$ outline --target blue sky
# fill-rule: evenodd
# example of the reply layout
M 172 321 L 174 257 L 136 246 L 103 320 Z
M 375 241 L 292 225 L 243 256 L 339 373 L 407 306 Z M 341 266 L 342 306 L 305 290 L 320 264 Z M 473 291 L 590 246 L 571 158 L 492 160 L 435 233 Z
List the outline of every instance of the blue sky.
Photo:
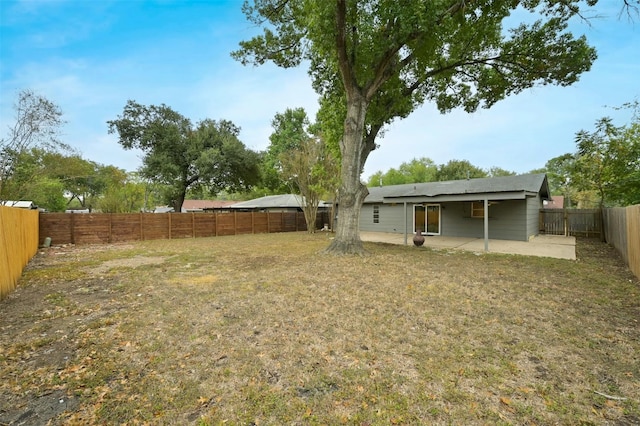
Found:
M 62 139 L 74 147 L 87 159 L 132 171 L 141 165 L 140 152 L 123 150 L 117 142 L 117 136 L 108 134 L 106 121 L 117 118 L 129 98 L 145 105 L 164 103 L 195 122 L 205 118 L 230 120 L 241 127 L 240 139 L 252 150 L 267 149 L 273 116 L 287 108 L 304 107 L 312 119 L 317 111 L 317 96 L 312 89 L 306 68 L 282 69 L 269 64 L 258 67 L 245 67 L 232 59 L 229 53 L 259 31 L 243 17 L 240 0 L 19 0 L 0 0 L 0 132 L 5 136 L 7 127 L 13 120 L 13 101 L 21 89 L 32 89 L 62 107 L 66 122 Z M 406 119 L 392 124 L 379 142 L 380 148 L 371 154 L 363 174 L 365 180 L 377 170 L 388 170 L 414 158 L 429 157 L 439 164 L 455 159 L 465 159 L 482 168 L 496 166 L 521 173 L 544 166 L 548 159 L 575 150 L 574 135 L 581 129 L 592 130 L 597 118 L 610 115 L 620 125 L 630 120 L 629 111 L 618 112 L 611 108 L 640 97 L 640 17 L 633 22 L 618 16 L 620 1 L 604 0 L 590 26 L 577 20 L 573 25 L 573 34 L 585 34 L 600 56 L 590 71 L 571 87 L 538 87 L 509 98 L 488 109 L 470 115 L 459 110 L 443 116 L 431 105 L 423 106 Z

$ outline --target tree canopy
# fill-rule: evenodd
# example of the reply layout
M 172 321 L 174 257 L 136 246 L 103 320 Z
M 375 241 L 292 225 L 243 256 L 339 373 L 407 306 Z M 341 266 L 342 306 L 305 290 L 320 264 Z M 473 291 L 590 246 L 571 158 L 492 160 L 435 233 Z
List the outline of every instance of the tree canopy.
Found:
M 581 190 L 595 190 L 598 196 L 600 207 L 611 206 L 624 206 L 634 204 L 640 204 L 640 121 L 637 115 L 631 125 L 623 126 L 615 126 L 610 118 L 602 118 L 596 122 L 595 131 L 579 131 L 576 135 L 577 152 L 575 158 L 573 178 L 575 186 Z
M 369 186 L 382 186 L 424 182 L 431 182 L 436 180 L 437 167 L 431 158 L 423 157 L 419 159 L 414 158 L 411 161 L 402 163 L 397 169 L 391 168 L 385 172 L 379 171 L 370 176 L 368 183 Z
M 271 142 L 264 157 L 265 184 L 268 188 L 270 182 L 278 183 L 272 189 L 290 190 L 299 194 L 305 199 L 302 207 L 309 232 L 315 232 L 318 206 L 322 198 L 328 196 L 333 199 L 333 195 L 335 191 L 337 171 L 337 163 L 332 151 L 327 145 L 321 135 L 312 133 L 320 130 L 317 125 L 311 124 L 306 113 L 303 108 L 288 109 L 283 113 L 277 113 L 272 121 L 273 131 L 269 138 Z
M 263 185 L 273 191 L 280 192 L 287 192 L 291 190 L 289 183 L 283 177 L 283 171 L 281 158 L 282 154 L 297 148 L 310 138 L 309 130 L 310 122 L 306 112 L 303 108 L 287 108 L 284 113 L 277 113 L 272 121 L 273 132 L 269 137 L 270 143 L 263 159 L 263 174 L 262 172 Z
M 481 178 L 488 176 L 487 172 L 480 168 L 473 165 L 467 160 L 451 160 L 445 164 L 439 166 L 436 175 L 436 180 L 441 181 L 460 180 L 464 179 Z
M 575 37 L 567 30 L 569 20 L 580 12 L 580 5 L 596 2 L 546 0 L 516 1 L 506 0 L 450 1 L 342 0 L 313 1 L 301 0 L 255 0 L 253 4 L 245 3 L 243 9 L 249 20 L 263 28 L 264 33 L 240 44 L 240 49 L 231 55 L 245 64 L 262 64 L 269 60 L 282 67 L 296 66 L 307 60 L 314 87 L 322 97 L 323 117 L 329 117 L 327 134 L 341 121 L 341 184 L 338 201 L 340 214 L 336 236 L 327 251 L 337 253 L 362 253 L 363 249 L 359 234 L 359 213 L 367 191 L 360 178 L 367 157 L 376 146 L 376 138 L 386 124 L 397 118 L 404 118 L 422 103 L 433 102 L 443 113 L 459 107 L 471 112 L 480 107 L 489 107 L 505 97 L 539 84 L 569 85 L 577 81 L 581 73 L 588 71 L 597 56 L 584 37 Z M 508 18 L 516 9 L 530 13 L 533 19 L 507 28 Z
M 23 195 L 15 193 L 15 188 L 20 184 L 12 181 L 15 176 L 25 172 L 24 167 L 29 167 L 29 164 L 21 164 L 21 160 L 28 159 L 29 151 L 35 148 L 52 151 L 69 149 L 58 138 L 59 133 L 65 122 L 62 118 L 63 113 L 59 106 L 31 90 L 26 89 L 20 92 L 14 105 L 15 121 L 9 128 L 7 134 L 0 141 L 0 200 Z M 8 190 L 13 187 L 13 194 Z
M 640 104 L 636 101 L 615 109 L 628 108 L 632 110 L 631 122 L 623 125 L 616 125 L 611 118 L 605 117 L 596 121 L 594 130 L 579 130 L 575 136 L 576 151 L 552 158 L 547 162 L 543 171 L 547 173 L 551 194 L 564 195 L 566 207 L 590 208 L 633 205 L 640 203 Z
M 385 172 L 379 171 L 370 176 L 368 182 L 368 186 L 391 185 L 465 179 L 470 178 L 474 178 L 504 176 L 515 175 L 516 173 L 496 166 L 492 167 L 487 171 L 473 165 L 467 160 L 451 160 L 445 164 L 436 165 L 430 158 L 424 157 L 418 159 L 413 159 L 409 162 L 405 162 L 400 165 L 398 169 L 392 168 Z
M 189 119 L 176 112 L 166 105 L 154 106 L 145 106 L 130 100 L 125 107 L 123 114 L 116 119 L 108 122 L 110 133 L 118 133 L 119 143 L 126 149 L 139 148 L 145 153 L 141 170 L 141 176 L 172 189 L 166 194 L 168 203 L 173 205 L 175 211 L 180 211 L 188 188 L 205 187 L 211 193 L 223 190 L 246 190 L 260 181 L 259 158 L 257 153 L 246 148 L 238 138 L 240 129 L 231 122 L 226 120 L 217 121 L 209 119 L 202 120 L 194 126 Z

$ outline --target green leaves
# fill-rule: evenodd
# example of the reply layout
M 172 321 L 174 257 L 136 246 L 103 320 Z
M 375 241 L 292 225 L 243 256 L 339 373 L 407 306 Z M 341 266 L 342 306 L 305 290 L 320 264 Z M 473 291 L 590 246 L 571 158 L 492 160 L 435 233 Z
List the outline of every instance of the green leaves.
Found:
M 595 131 L 591 132 L 583 130 L 576 134 L 577 154 L 575 168 L 576 185 L 582 190 L 597 190 L 601 206 L 622 205 L 622 206 L 640 203 L 640 122 L 636 116 L 633 122 L 626 126 L 615 126 L 610 118 L 603 118 L 597 121 Z
M 171 187 L 166 193 L 170 199 L 164 201 L 174 205 L 175 211 L 179 212 L 187 190 L 191 187 L 205 186 L 210 192 L 215 193 L 223 189 L 233 191 L 248 189 L 259 182 L 258 154 L 246 148 L 238 138 L 240 129 L 231 122 L 226 120 L 217 121 L 210 119 L 201 120 L 194 128 L 190 120 L 165 105 L 155 106 L 144 106 L 130 100 L 124 108 L 123 115 L 109 122 L 109 133 L 119 133 L 121 145 L 127 149 L 138 148 L 144 152 L 142 176 Z
M 597 55 L 583 37 L 577 38 L 567 31 L 567 21 L 580 13 L 581 0 L 528 0 L 524 1 L 504 0 L 451 1 L 393 0 L 255 0 L 253 6 L 245 5 L 244 10 L 251 21 L 263 27 L 263 34 L 240 44 L 240 49 L 231 55 L 245 64 L 261 65 L 269 59 L 279 66 L 290 67 L 308 59 L 314 89 L 322 96 L 320 117 L 322 127 L 326 129 L 329 143 L 339 142 L 342 165 L 341 206 L 358 206 L 347 213 L 350 217 L 341 223 L 356 223 L 364 192 L 359 178 L 369 153 L 376 148 L 375 140 L 384 127 L 397 118 L 404 118 L 425 102 L 434 102 L 442 113 L 459 107 L 470 113 L 481 107 L 488 108 L 508 96 L 537 85 L 552 84 L 567 85 L 575 82 L 581 73 L 589 70 Z M 335 247 L 358 243 L 357 230 L 341 229 L 340 222 Z M 531 13 L 529 21 L 511 29 L 503 27 L 515 10 Z M 342 123 L 342 136 L 337 138 L 337 123 Z

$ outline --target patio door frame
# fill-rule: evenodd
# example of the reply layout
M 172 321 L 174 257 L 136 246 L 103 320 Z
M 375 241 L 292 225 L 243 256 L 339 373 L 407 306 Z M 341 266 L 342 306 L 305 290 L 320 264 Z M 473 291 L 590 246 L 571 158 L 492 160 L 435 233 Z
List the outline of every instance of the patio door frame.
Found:
M 413 204 L 413 232 L 415 235 L 418 225 L 422 230 L 422 235 L 441 235 L 441 205 L 439 204 L 423 203 L 425 204 Z M 428 211 L 430 207 L 437 207 L 437 232 L 428 232 L 428 220 L 429 218 Z M 420 212 L 416 211 L 418 208 L 423 210 Z M 421 221 L 420 221 L 421 218 L 425 218 Z

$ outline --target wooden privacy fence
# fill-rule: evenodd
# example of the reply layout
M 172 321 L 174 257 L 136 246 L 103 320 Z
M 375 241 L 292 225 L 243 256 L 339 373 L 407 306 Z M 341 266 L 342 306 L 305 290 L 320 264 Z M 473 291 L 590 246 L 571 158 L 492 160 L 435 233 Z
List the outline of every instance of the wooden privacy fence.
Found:
M 36 254 L 38 247 L 38 218 L 39 214 L 37 210 L 29 210 L 0 206 L 0 299 L 2 299 L 15 289 L 18 279 L 29 260 Z
M 545 234 L 556 235 L 594 237 L 600 236 L 602 231 L 602 218 L 600 209 L 542 209 L 540 212 L 540 232 Z
M 636 277 L 640 278 L 640 205 L 635 205 L 626 207 L 604 209 L 604 215 L 605 241 L 615 247 Z
M 110 243 L 143 240 L 183 238 L 193 238 L 232 235 L 302 231 L 307 230 L 303 212 L 231 212 L 229 213 L 165 213 L 159 214 L 145 213 L 109 214 L 100 213 L 90 214 L 47 213 L 40 215 L 40 243 L 47 237 L 51 237 L 53 244 L 83 244 Z M 328 222 L 328 212 L 318 212 L 316 224 L 319 228 Z

